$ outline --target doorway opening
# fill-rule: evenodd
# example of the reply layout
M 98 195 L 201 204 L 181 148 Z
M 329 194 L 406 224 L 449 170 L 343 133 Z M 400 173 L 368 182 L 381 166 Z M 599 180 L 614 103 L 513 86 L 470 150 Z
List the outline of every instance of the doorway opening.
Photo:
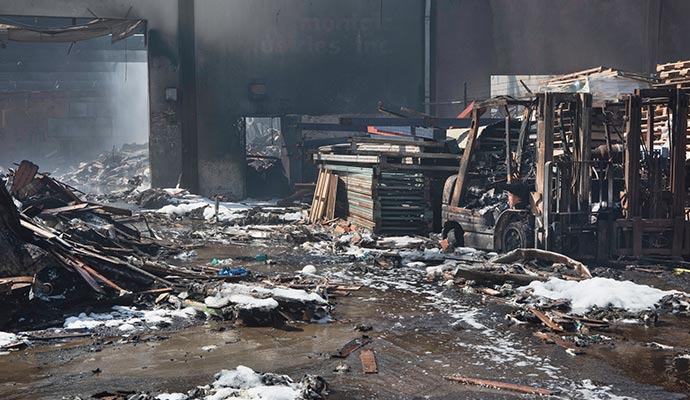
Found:
M 84 162 L 93 160 L 101 154 L 125 147 L 146 150 L 149 134 L 149 112 L 148 69 L 145 21 L 99 19 L 11 16 L 0 16 L 0 115 L 0 166 L 7 168 L 25 159 L 35 162 L 44 171 L 60 175 Z
M 285 143 L 281 128 L 281 117 L 244 117 L 243 122 L 245 133 L 247 168 L 246 176 L 247 196 L 253 199 L 271 199 L 282 198 L 291 193 L 291 186 L 285 169 L 287 157 Z

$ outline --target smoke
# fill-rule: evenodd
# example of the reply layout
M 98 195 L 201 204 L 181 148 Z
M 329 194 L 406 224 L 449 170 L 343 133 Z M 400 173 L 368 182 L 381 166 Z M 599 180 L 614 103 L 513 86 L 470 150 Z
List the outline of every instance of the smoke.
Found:
M 114 146 L 118 147 L 125 143 L 144 143 L 148 142 L 149 124 L 148 81 L 148 68 L 145 62 L 116 63 L 114 77 L 111 82 L 109 94 L 111 107 L 112 125 L 112 135 L 109 143 L 105 143 L 110 147 Z

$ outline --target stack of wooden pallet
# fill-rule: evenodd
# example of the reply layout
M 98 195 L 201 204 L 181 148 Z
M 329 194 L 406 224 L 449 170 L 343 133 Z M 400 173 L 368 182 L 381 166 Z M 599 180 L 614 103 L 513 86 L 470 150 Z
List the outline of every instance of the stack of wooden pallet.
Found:
M 690 60 L 688 61 L 679 61 L 671 63 L 657 65 L 657 72 L 661 81 L 657 86 L 659 87 L 674 88 L 690 88 Z
M 660 88 L 669 88 L 690 89 L 690 60 L 662 64 L 658 64 L 656 69 L 660 82 L 654 86 Z M 662 106 L 655 106 L 653 110 L 654 116 L 654 141 L 655 145 L 664 145 L 668 146 L 668 139 L 663 132 L 668 132 L 668 125 L 672 117 L 668 109 Z M 647 130 L 647 122 L 649 119 L 649 110 L 643 110 L 643 134 L 646 138 Z M 688 122 L 686 150 L 690 158 L 690 119 Z
M 325 170 L 337 173 L 338 177 L 337 203 L 335 216 L 346 218 L 356 224 L 378 233 L 410 234 L 425 233 L 430 230 L 434 214 L 431 204 L 431 195 L 432 180 L 442 181 L 449 175 L 457 171 L 461 154 L 455 142 L 437 142 L 376 138 L 360 138 L 351 138 L 349 143 L 321 147 L 318 153 L 314 154 L 314 160 Z
M 644 74 L 616 69 L 608 67 L 601 66 L 599 67 L 593 68 L 562 75 L 551 78 L 543 82 L 546 86 L 551 88 L 568 85 L 596 77 L 600 78 L 625 77 L 646 82 L 650 81 L 650 76 Z

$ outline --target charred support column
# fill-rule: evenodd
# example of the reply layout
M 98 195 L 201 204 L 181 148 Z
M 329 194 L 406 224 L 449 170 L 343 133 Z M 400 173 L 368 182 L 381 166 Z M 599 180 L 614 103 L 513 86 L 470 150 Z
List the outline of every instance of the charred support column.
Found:
M 673 195 L 672 212 L 672 217 L 678 218 L 684 216 L 685 199 L 686 195 L 685 182 L 686 139 L 687 129 L 688 107 L 688 99 L 684 90 L 677 90 L 672 94 L 676 96 L 674 100 L 672 127 L 671 148 L 671 190 Z
M 626 218 L 640 217 L 639 201 L 640 179 L 640 147 L 641 125 L 641 111 L 642 101 L 639 90 L 636 90 L 635 94 L 631 95 L 628 100 L 626 106 L 626 113 L 628 117 L 626 133 L 625 162 L 625 183 L 627 206 L 627 213 Z
M 196 85 L 195 27 L 195 0 L 178 0 L 178 43 L 180 58 L 178 71 L 179 75 L 180 89 L 178 94 L 181 119 L 182 157 L 182 176 L 181 183 L 183 187 L 195 193 L 199 191 L 198 170 L 198 157 L 196 105 L 197 104 Z
M 283 116 L 281 119 L 281 131 L 285 145 L 282 156 L 283 165 L 291 185 L 298 183 L 303 182 L 303 165 L 304 155 L 302 145 L 302 132 L 300 126 L 301 116 Z
M 479 128 L 479 120 L 485 109 L 475 108 L 472 111 L 472 120 L 470 130 L 465 148 L 461 160 L 455 187 L 451 201 L 451 206 L 458 207 L 462 198 L 465 184 L 465 180 L 474 150 Z
M 536 190 L 543 198 L 545 194 L 544 191 L 544 180 L 546 163 L 553 160 L 553 142 L 554 120 L 554 98 L 552 93 L 544 93 L 539 105 L 539 110 L 537 128 L 537 165 Z
M 580 210 L 589 210 L 590 202 L 591 178 L 591 167 L 589 163 L 591 156 L 591 117 L 592 95 L 588 93 L 581 93 L 578 105 L 580 117 L 579 132 L 579 143 L 580 147 L 579 152 L 580 164 L 578 169 L 580 176 L 579 175 L 578 201 Z

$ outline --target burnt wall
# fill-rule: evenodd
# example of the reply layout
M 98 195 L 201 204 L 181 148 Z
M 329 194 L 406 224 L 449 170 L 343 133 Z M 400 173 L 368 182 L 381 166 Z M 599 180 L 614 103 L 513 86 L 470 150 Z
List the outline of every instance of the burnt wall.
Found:
M 374 113 L 378 101 L 417 108 L 423 108 L 423 44 L 424 0 L 206 0 L 202 1 L 182 0 L 111 0 L 3 0 L 0 4 L 0 15 L 18 15 L 92 17 L 91 12 L 101 17 L 146 19 L 148 27 L 151 167 L 153 184 L 159 186 L 175 185 L 181 173 L 186 186 L 206 194 L 224 194 L 231 198 L 242 198 L 245 192 L 245 159 L 244 132 L 237 122 L 240 116 L 264 116 L 294 114 Z M 178 88 L 178 102 L 165 101 L 165 88 Z
M 434 48 L 435 80 L 434 86 L 436 101 L 463 100 L 463 82 L 468 82 L 468 99 L 489 97 L 490 91 L 490 74 L 561 74 L 603 65 L 635 71 L 651 71 L 656 63 L 690 58 L 690 27 L 686 22 L 690 14 L 690 2 L 683 0 L 582 0 L 578 1 L 558 0 L 537 0 L 523 1 L 501 0 L 437 0 L 434 4 L 435 44 Z M 462 109 L 462 105 L 438 105 L 437 111 L 445 115 L 456 114 Z
M 197 102 L 199 161 L 199 180 L 202 191 L 214 193 L 228 186 L 235 188 L 243 187 L 244 138 L 236 119 L 242 116 L 263 116 L 293 114 L 334 114 L 375 112 L 378 101 L 420 108 L 423 96 L 423 18 L 424 4 L 423 0 L 337 0 L 319 1 L 297 0 L 256 0 L 248 1 L 206 0 L 196 2 L 195 17 L 197 68 Z M 257 88 L 253 94 L 249 88 Z

